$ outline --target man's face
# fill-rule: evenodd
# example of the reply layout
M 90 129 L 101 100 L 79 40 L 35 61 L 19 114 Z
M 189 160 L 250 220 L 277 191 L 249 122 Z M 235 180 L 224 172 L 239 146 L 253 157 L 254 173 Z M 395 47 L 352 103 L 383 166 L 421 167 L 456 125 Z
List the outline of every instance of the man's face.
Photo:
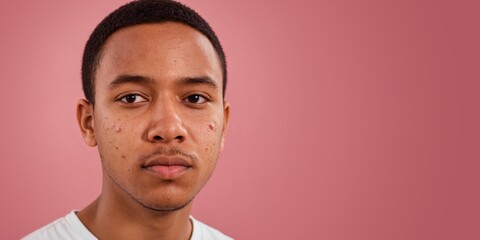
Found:
M 222 73 L 218 57 L 211 43 L 204 35 L 192 28 L 183 24 L 167 22 L 159 24 L 139 25 L 122 29 L 113 34 L 106 42 L 95 77 L 95 105 L 91 111 L 91 134 L 84 134 L 87 143 L 92 146 L 98 145 L 103 168 L 104 180 L 104 190 L 117 195 L 133 199 L 145 207 L 160 210 L 175 210 L 188 204 L 205 184 L 213 172 L 219 153 L 223 146 L 229 110 L 228 104 L 224 103 L 222 93 Z

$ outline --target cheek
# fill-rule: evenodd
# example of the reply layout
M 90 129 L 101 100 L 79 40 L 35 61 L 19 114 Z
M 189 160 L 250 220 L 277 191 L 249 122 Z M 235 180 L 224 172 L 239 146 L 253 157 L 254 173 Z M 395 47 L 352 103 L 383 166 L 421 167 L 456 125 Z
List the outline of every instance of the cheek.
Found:
M 120 134 L 122 131 L 122 122 L 119 120 L 113 120 L 106 117 L 104 123 L 100 126 L 102 126 L 102 129 L 97 129 L 103 134 L 105 138 L 112 139 L 118 139 L 116 136 Z
M 120 133 L 122 129 L 121 125 L 122 124 L 115 121 L 108 121 L 110 122 L 106 122 L 103 126 L 104 126 L 104 128 L 108 134 L 115 133 Z
M 215 154 L 216 151 L 218 151 L 218 146 L 221 135 L 221 131 L 219 125 L 218 125 L 216 120 L 213 120 L 205 122 L 202 128 L 203 130 L 202 139 L 201 137 L 204 147 L 204 151 L 209 155 Z
M 133 129 L 128 129 L 128 125 L 120 119 L 110 119 L 106 116 L 103 123 L 96 126 L 101 126 L 102 128 L 96 130 L 98 134 L 97 136 L 99 144 L 100 149 L 104 153 L 110 156 L 117 156 L 114 158 L 118 158 L 118 156 L 125 156 L 125 153 L 132 152 L 128 148 L 132 146 L 128 141 L 135 138 L 132 136 L 135 135 Z

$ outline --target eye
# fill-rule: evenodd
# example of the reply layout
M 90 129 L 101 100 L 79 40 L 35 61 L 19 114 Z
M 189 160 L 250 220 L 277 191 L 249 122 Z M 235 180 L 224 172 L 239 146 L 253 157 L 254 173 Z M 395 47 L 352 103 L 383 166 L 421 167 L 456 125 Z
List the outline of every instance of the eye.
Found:
M 207 102 L 208 100 L 207 98 L 201 95 L 197 94 L 193 94 L 193 95 L 188 96 L 185 100 L 189 102 L 189 103 L 196 104 L 203 104 Z
M 147 99 L 137 94 L 129 94 L 120 98 L 119 100 L 125 103 L 129 103 L 129 104 L 142 102 L 146 102 L 147 100 Z

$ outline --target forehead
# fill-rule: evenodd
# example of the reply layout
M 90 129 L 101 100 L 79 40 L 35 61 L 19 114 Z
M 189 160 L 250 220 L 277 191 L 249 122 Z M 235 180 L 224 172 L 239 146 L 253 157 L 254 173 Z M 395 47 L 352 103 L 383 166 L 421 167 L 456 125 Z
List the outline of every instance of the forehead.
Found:
M 170 79 L 197 76 L 207 76 L 216 81 L 218 87 L 222 85 L 222 75 L 220 63 L 217 53 L 208 38 L 198 31 L 191 27 L 180 23 L 170 22 L 163 23 L 145 24 L 123 28 L 112 34 L 106 42 L 103 49 L 96 75 L 97 85 L 102 83 L 106 84 L 117 75 L 125 74 L 144 75 L 154 79 Z

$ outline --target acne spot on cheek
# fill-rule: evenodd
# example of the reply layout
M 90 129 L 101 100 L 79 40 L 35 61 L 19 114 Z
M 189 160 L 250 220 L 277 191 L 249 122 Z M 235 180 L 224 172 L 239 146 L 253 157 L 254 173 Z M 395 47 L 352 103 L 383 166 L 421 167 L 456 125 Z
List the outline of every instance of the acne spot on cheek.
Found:
M 115 129 L 115 130 L 117 133 L 121 131 L 121 127 L 119 126 L 118 125 Z
M 112 122 L 112 126 L 109 128 L 113 130 L 115 129 L 115 122 Z
M 125 155 L 120 156 L 123 158 L 121 159 L 126 159 Z
M 213 122 L 209 124 L 208 127 L 209 131 L 213 131 L 215 129 L 216 125 L 216 124 L 217 123 Z

